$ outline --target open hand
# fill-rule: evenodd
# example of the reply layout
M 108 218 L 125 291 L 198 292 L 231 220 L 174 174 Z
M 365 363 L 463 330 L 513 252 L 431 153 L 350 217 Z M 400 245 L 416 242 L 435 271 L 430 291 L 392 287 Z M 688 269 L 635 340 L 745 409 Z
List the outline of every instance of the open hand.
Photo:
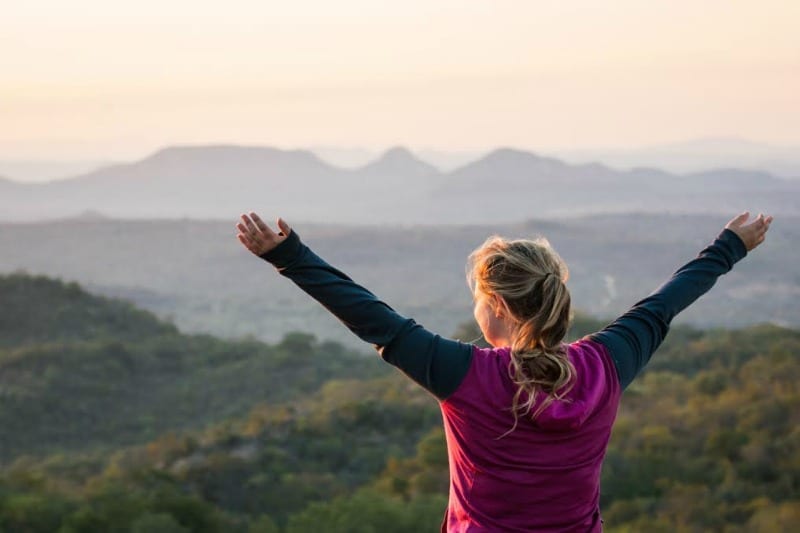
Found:
M 735 232 L 743 242 L 748 252 L 755 248 L 764 241 L 766 233 L 773 219 L 772 215 L 765 217 L 761 214 L 748 224 L 749 212 L 744 212 L 734 218 L 726 224 L 725 228 Z
M 291 232 L 289 225 L 281 218 L 277 218 L 277 225 L 280 231 L 276 233 L 265 223 L 261 219 L 256 213 L 250 211 L 249 215 L 245 214 L 240 215 L 242 222 L 236 224 L 239 233 L 237 236 L 240 242 L 250 251 L 254 254 L 259 256 L 270 251 L 276 247 L 288 237 Z

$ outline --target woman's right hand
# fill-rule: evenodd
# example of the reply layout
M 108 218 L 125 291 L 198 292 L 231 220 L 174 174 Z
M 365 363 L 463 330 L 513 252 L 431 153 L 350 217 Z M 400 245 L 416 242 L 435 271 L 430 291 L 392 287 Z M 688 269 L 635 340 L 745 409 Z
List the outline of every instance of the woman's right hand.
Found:
M 773 219 L 772 215 L 766 217 L 760 213 L 752 222 L 747 223 L 749 216 L 749 212 L 743 212 L 726 224 L 725 228 L 730 230 L 737 234 L 744 244 L 748 252 L 754 249 L 764 241 L 766 233 Z
M 241 222 L 236 225 L 239 232 L 237 236 L 240 242 L 250 251 L 255 255 L 260 256 L 272 250 L 287 238 L 291 232 L 289 225 L 281 218 L 276 219 L 279 232 L 274 231 L 255 213 L 250 211 L 249 216 L 246 214 L 241 215 Z

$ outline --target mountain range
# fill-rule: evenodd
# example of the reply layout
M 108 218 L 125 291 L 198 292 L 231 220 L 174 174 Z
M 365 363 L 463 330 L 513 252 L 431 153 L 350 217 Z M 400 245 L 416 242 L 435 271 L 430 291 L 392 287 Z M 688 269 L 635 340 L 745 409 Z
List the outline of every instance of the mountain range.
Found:
M 310 151 L 222 145 L 165 148 L 142 160 L 104 167 L 69 179 L 43 183 L 24 183 L 0 179 L 0 221 L 28 221 L 79 216 L 86 212 L 121 218 L 230 218 L 251 209 L 309 222 L 361 224 L 469 224 L 515 222 L 533 217 L 578 216 L 601 213 L 650 212 L 731 214 L 748 207 L 779 215 L 800 215 L 800 181 L 781 179 L 765 172 L 727 169 L 680 175 L 647 167 L 622 171 L 597 163 L 573 165 L 554 158 L 508 148 L 496 149 L 478 160 L 444 173 L 400 146 L 390 149 L 375 160 L 358 168 L 340 168 L 327 163 Z

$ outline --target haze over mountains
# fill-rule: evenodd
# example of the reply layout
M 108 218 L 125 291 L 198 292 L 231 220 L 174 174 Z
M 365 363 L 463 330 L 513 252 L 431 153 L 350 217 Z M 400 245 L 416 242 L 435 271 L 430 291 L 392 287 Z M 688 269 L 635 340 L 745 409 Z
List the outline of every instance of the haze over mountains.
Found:
M 367 348 L 315 302 L 273 271 L 272 267 L 248 253 L 235 238 L 234 221 L 86 219 L 51 222 L 0 224 L 0 273 L 20 270 L 78 281 L 96 293 L 128 299 L 162 317 L 171 317 L 183 331 L 208 332 L 228 338 L 252 335 L 272 343 L 291 331 L 312 331 L 321 339 L 332 339 Z M 461 324 L 472 319 L 471 299 L 464 277 L 465 260 L 470 251 L 493 233 L 514 237 L 546 236 L 571 268 L 569 286 L 576 309 L 599 318 L 612 318 L 652 291 L 678 267 L 696 255 L 721 229 L 727 217 L 702 215 L 640 215 L 626 214 L 555 220 L 536 219 L 516 224 L 394 227 L 311 224 L 298 220 L 294 228 L 316 252 L 376 293 L 395 309 L 443 335 L 452 335 Z M 800 263 L 800 216 L 777 217 L 766 243 L 716 284 L 715 288 L 678 317 L 680 322 L 706 326 L 737 327 L 756 323 L 771 322 L 792 327 L 800 327 L 800 281 L 795 266 Z
M 717 168 L 730 168 L 753 169 L 764 171 L 779 177 L 795 179 L 800 177 L 800 146 L 777 146 L 738 138 L 722 137 L 720 138 L 705 138 L 666 144 L 633 148 L 564 150 L 555 152 L 568 162 L 577 163 L 591 161 L 599 161 L 616 168 L 628 168 L 640 166 L 656 167 L 670 172 L 681 173 L 705 171 Z
M 567 216 L 638 211 L 730 214 L 751 205 L 777 215 L 800 214 L 800 181 L 781 179 L 764 172 L 727 169 L 680 175 L 649 168 L 620 171 L 597 163 L 570 165 L 560 160 L 513 149 L 498 149 L 475 161 L 445 173 L 398 146 L 363 167 L 348 169 L 330 165 L 309 151 L 237 146 L 168 147 L 140 161 L 110 166 L 69 179 L 48 183 L 26 184 L 5 180 L 0 182 L 0 220 L 25 221 L 78 216 L 88 211 L 122 218 L 232 218 L 242 211 L 255 208 L 265 213 L 278 213 L 290 220 L 318 222 L 388 224 L 448 224 L 513 222 L 532 217 Z
M 0 158 L 0 176 L 5 176 L 21 182 L 43 182 L 63 179 L 89 172 L 101 167 L 109 165 L 113 162 L 108 160 L 92 159 L 83 160 L 77 159 L 72 160 L 58 159 L 23 159 L 17 158 Z

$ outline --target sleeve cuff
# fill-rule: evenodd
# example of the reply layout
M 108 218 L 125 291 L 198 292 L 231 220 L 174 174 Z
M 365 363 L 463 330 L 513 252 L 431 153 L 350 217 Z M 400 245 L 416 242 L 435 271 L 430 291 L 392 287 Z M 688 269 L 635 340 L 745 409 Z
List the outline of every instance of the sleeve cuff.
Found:
M 299 257 L 303 245 L 296 231 L 292 230 L 287 238 L 277 246 L 271 250 L 259 256 L 259 257 L 272 264 L 279 269 L 284 269 L 288 267 Z
M 734 262 L 737 262 L 742 259 L 747 255 L 747 250 L 745 245 L 739 236 L 731 230 L 726 228 L 722 232 L 717 238 L 728 246 L 733 255 Z

